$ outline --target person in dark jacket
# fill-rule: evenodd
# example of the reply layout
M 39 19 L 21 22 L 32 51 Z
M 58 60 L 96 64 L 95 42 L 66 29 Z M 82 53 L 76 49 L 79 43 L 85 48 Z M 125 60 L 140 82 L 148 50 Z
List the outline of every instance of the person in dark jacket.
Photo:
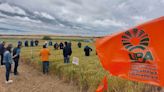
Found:
M 18 45 L 22 46 L 22 41 L 18 41 Z
M 64 48 L 64 44 L 61 42 L 59 45 L 61 50 L 62 49 Z
M 13 49 L 13 59 L 15 64 L 14 67 L 14 75 L 18 75 L 18 71 L 17 70 L 19 63 L 20 54 L 21 50 L 21 45 L 17 44 L 19 45 L 17 47 Z
M 24 43 L 25 47 L 28 47 L 28 42 L 27 39 Z
M 54 45 L 54 49 L 57 50 L 58 50 L 58 46 L 59 48 L 58 43 L 55 43 Z
M 5 47 L 3 46 L 5 46 L 5 42 L 3 41 L 0 45 L 0 51 L 1 61 L 1 65 L 4 65 L 3 60 L 3 55 L 5 51 Z
M 30 45 L 32 48 L 34 46 L 34 42 L 35 41 L 31 40 Z
M 51 40 L 49 42 L 49 46 L 52 46 L 53 44 Z
M 81 42 L 77 42 L 79 43 L 77 44 L 80 49 L 82 45 L 82 43 Z
M 88 46 L 85 46 L 84 50 L 85 54 L 85 56 L 90 56 L 90 52 L 93 50 Z
M 14 82 L 11 80 L 9 80 L 9 78 L 11 70 L 11 64 L 13 64 L 13 61 L 11 53 L 12 45 L 13 44 L 9 44 L 6 49 L 4 53 L 3 63 L 5 64 L 6 70 L 6 82 L 4 83 L 8 84 Z
M 39 41 L 37 40 L 35 40 L 35 46 L 38 46 L 39 45 Z
M 67 42 L 65 42 L 65 47 L 63 49 L 64 62 L 65 63 L 69 63 L 70 61 L 70 57 L 72 53 L 72 50 L 70 46 L 69 47 Z

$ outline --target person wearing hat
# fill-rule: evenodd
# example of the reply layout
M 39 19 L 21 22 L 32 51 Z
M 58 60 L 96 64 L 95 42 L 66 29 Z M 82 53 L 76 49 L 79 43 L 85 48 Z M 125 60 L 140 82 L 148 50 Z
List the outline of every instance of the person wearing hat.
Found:
M 17 71 L 19 63 L 20 54 L 21 50 L 21 45 L 19 43 L 17 47 L 13 49 L 13 59 L 15 64 L 14 65 L 14 75 L 18 75 L 18 71 Z
M 10 73 L 11 69 L 11 64 L 13 64 L 13 61 L 11 53 L 12 45 L 13 44 L 9 44 L 6 49 L 4 53 L 3 63 L 5 64 L 6 70 L 6 83 L 5 81 L 6 84 L 14 82 L 12 81 L 14 80 L 9 80 Z

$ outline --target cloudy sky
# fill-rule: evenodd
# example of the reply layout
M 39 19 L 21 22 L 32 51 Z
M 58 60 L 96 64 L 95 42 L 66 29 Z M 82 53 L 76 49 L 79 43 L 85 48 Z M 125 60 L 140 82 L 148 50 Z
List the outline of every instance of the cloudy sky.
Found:
M 125 29 L 136 25 L 152 19 L 157 18 L 164 15 L 164 0 L 0 0 L 0 34 L 55 34 L 72 35 L 95 36 L 105 35 L 120 31 Z

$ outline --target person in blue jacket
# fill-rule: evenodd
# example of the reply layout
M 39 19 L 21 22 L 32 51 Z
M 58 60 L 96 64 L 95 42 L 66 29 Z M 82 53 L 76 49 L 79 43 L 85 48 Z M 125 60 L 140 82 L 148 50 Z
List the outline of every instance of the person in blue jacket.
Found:
M 70 57 L 72 53 L 72 49 L 71 48 L 68 44 L 69 43 L 65 42 L 65 47 L 63 49 L 64 62 L 65 63 L 70 63 Z
M 6 78 L 6 83 L 5 81 L 6 84 L 14 82 L 12 81 L 14 80 L 9 80 L 10 73 L 11 69 L 11 64 L 13 64 L 13 61 L 11 53 L 12 45 L 13 44 L 9 44 L 6 49 L 4 53 L 3 63 L 5 64 L 6 70 L 6 76 L 5 74 Z
M 17 47 L 13 49 L 13 53 L 14 67 L 14 75 L 18 75 L 18 71 L 17 70 L 19 63 L 20 54 L 21 50 L 21 44 L 20 46 L 19 43 Z

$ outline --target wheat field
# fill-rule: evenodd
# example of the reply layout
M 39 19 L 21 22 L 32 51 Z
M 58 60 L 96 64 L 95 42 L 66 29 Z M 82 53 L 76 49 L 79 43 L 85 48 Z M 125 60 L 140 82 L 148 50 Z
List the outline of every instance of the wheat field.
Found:
M 72 43 L 72 50 L 73 52 L 71 58 L 71 62 L 73 57 L 78 57 L 79 59 L 79 65 L 73 65 L 72 63 L 68 64 L 64 64 L 63 56 L 62 54 L 62 50 L 54 50 L 53 46 L 49 46 L 48 48 L 50 49 L 51 53 L 51 55 L 49 59 L 50 63 L 50 74 L 57 76 L 62 80 L 63 80 L 66 82 L 76 86 L 79 88 L 79 92 L 94 92 L 105 75 L 107 75 L 108 81 L 108 92 L 160 92 L 161 88 L 152 85 L 135 82 L 120 78 L 113 76 L 109 75 L 111 74 L 109 73 L 103 69 L 97 55 L 96 54 L 94 42 L 84 42 L 83 39 L 73 38 L 74 39 L 69 39 Z M 39 46 L 35 47 L 22 47 L 21 54 L 21 61 L 26 63 L 27 64 L 31 67 L 35 67 L 37 69 L 41 72 L 41 61 L 39 55 L 39 53 L 45 41 L 40 39 L 39 42 Z M 30 39 L 10 39 L 12 38 L 8 39 L 1 39 L 1 41 L 3 40 L 7 42 L 7 43 L 11 43 L 15 45 L 13 46 L 16 46 L 18 40 L 22 40 L 20 41 L 24 42 L 24 40 L 29 40 L 30 42 Z M 93 50 L 91 53 L 92 54 L 88 57 L 85 56 L 83 50 L 86 45 L 90 46 Z M 59 42 L 57 43 L 68 41 L 69 40 L 64 39 L 55 39 L 51 41 L 54 43 L 55 42 Z M 82 48 L 78 48 L 77 45 L 77 44 L 80 40 L 82 43 Z

